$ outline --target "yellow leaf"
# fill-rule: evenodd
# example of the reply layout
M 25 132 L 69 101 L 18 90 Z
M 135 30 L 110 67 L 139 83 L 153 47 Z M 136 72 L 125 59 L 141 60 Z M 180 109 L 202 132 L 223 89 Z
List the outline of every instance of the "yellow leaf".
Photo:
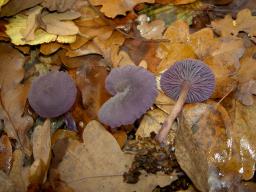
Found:
M 9 0 L 0 0 L 0 8 L 7 3 L 8 3 Z
M 13 44 L 18 45 L 23 45 L 27 44 L 31 45 L 35 45 L 44 43 L 48 43 L 57 40 L 58 42 L 65 43 L 71 43 L 75 41 L 76 37 L 77 36 L 59 36 L 52 34 L 48 33 L 45 31 L 41 29 L 37 29 L 35 32 L 35 40 L 25 41 L 23 34 L 23 33 L 25 30 L 26 29 L 28 16 L 27 16 L 20 14 L 19 14 L 10 19 L 9 20 L 9 24 L 6 25 L 7 31 L 6 29 L 6 34 L 10 37 Z
M 115 17 L 118 15 L 125 15 L 127 11 L 128 11 L 132 10 L 134 6 L 140 3 L 153 3 L 156 1 L 154 0 L 107 0 L 109 1 L 103 0 L 90 0 L 91 3 L 96 6 L 102 5 L 101 12 L 102 12 L 108 17 L 114 18 Z

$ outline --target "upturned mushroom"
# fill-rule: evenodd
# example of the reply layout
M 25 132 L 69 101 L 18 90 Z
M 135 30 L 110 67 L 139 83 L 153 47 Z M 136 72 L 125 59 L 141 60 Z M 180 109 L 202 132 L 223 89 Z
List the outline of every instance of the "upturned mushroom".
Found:
M 212 94 L 215 87 L 215 78 L 213 73 L 209 67 L 200 60 L 192 59 L 188 59 L 177 62 L 161 75 L 160 84 L 161 88 L 166 95 L 173 99 L 177 101 L 172 110 L 172 111 L 163 124 L 156 138 L 160 143 L 166 143 L 166 138 L 167 140 L 168 133 L 171 128 L 174 121 L 178 115 L 181 111 L 184 104 L 189 103 L 201 102 L 208 99 Z
M 45 118 L 51 118 L 59 116 L 67 112 L 71 108 L 75 101 L 77 92 L 76 86 L 73 80 L 66 72 L 50 72 L 45 75 L 39 77 L 33 81 L 28 97 L 29 104 L 38 115 Z
M 103 104 L 98 113 L 98 117 L 101 122 L 113 128 L 133 123 L 137 119 L 141 117 L 152 105 L 157 95 L 157 90 L 155 76 L 148 71 L 141 67 L 136 66 L 132 65 L 127 65 L 127 66 L 116 68 L 112 70 L 106 79 L 105 83 L 105 87 L 110 94 L 114 96 Z

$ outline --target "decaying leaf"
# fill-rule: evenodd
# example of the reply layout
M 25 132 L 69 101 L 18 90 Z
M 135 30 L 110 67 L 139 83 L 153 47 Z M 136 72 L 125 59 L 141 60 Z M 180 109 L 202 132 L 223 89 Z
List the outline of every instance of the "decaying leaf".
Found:
M 25 61 L 24 57 L 19 51 L 7 44 L 1 42 L 0 47 L 0 58 L 1 62 L 0 67 L 0 99 L 1 103 L 0 108 L 0 117 L 4 122 L 4 129 L 9 137 L 16 139 L 21 146 L 24 151 L 29 155 L 31 152 L 29 141 L 26 134 L 29 128 L 31 128 L 33 121 L 31 117 L 27 115 L 23 115 L 26 101 L 28 92 L 30 85 L 29 83 L 23 84 L 19 83 L 23 80 L 24 74 L 23 65 Z
M 123 173 L 127 171 L 128 167 L 132 164 L 133 155 L 123 153 L 120 148 L 114 137 L 109 134 L 101 124 L 96 121 L 91 121 L 86 127 L 83 134 L 84 143 L 80 143 L 77 141 L 69 141 L 64 157 L 58 168 L 62 180 L 64 181 L 76 191 L 103 191 L 107 192 L 114 191 L 147 191 L 151 191 L 157 185 L 164 186 L 171 180 L 168 176 L 160 175 L 154 175 L 148 174 L 147 176 L 141 175 L 138 184 L 128 184 L 123 182 Z
M 88 56 L 90 57 L 86 58 L 88 60 L 88 64 L 81 67 L 81 68 L 77 69 L 75 75 L 74 73 L 74 78 L 82 96 L 83 112 L 79 113 L 79 108 L 75 108 L 73 112 L 72 112 L 75 119 L 79 121 L 84 121 L 82 122 L 88 123 L 89 121 L 97 119 L 97 113 L 101 106 L 110 96 L 105 89 L 105 79 L 108 73 L 107 72 L 105 68 L 105 67 L 99 65 L 102 61 L 102 59 L 98 57 Z
M 243 103 L 243 104 L 248 106 L 253 104 L 254 100 L 254 96 L 252 95 L 256 95 L 256 81 L 254 80 L 250 80 L 250 81 L 243 83 L 240 84 L 237 91 L 237 99 Z
M 3 135 L 2 135 L 0 139 L 0 170 L 4 171 L 7 175 L 8 174 L 11 168 L 12 158 L 12 146 L 10 141 L 8 137 L 9 136 Z
M 176 140 L 176 149 L 175 153 L 178 161 L 181 167 L 192 180 L 195 186 L 201 191 L 221 190 L 222 187 L 226 188 L 227 187 L 231 188 L 234 187 L 232 181 L 226 180 L 229 177 L 219 177 L 217 173 L 219 172 L 226 176 L 233 173 L 240 177 L 238 162 L 234 163 L 230 162 L 232 158 L 232 149 L 233 147 L 229 132 L 232 128 L 231 120 L 224 108 L 220 106 L 217 107 L 216 103 L 201 103 L 199 104 L 189 104 L 184 107 L 180 121 L 180 126 L 178 129 Z M 222 172 L 221 166 L 227 165 L 227 164 L 232 166 L 232 172 Z M 223 186 L 217 184 L 223 182 Z M 213 182 L 216 181 L 217 185 Z
M 34 162 L 31 169 L 30 170 L 34 167 L 40 167 L 40 172 L 37 177 L 37 179 L 32 179 L 40 182 L 38 183 L 42 182 L 47 173 L 49 165 L 51 158 L 51 132 L 50 127 L 51 123 L 49 119 L 47 119 L 42 126 L 40 125 L 35 128 L 32 136 L 33 154 L 33 156 L 36 162 Z
M 191 34 L 189 34 L 189 30 L 188 26 L 185 22 L 181 21 L 177 21 L 167 29 L 165 33 L 163 38 L 171 40 L 168 42 L 161 43 L 157 51 L 158 55 L 162 60 L 158 67 L 158 73 L 162 72 L 175 63 L 176 61 L 188 58 L 198 58 L 208 64 L 212 70 L 215 76 L 216 80 L 216 84 L 215 91 L 212 97 L 215 98 L 222 98 L 226 94 L 236 87 L 237 81 L 231 76 L 238 72 L 240 65 L 239 59 L 243 56 L 245 48 L 244 49 L 243 40 L 235 37 L 228 37 L 220 38 L 214 37 L 214 33 L 211 29 L 205 28 L 201 30 Z
M 23 167 L 24 159 L 24 154 L 19 150 L 15 150 L 13 154 L 13 159 L 14 159 L 11 171 L 9 175 L 10 179 L 12 180 L 15 185 L 16 191 L 19 192 L 25 192 L 27 191 L 27 187 L 29 184 L 27 170 Z
M 8 3 L 1 8 L 0 16 L 2 17 L 5 16 L 12 16 L 22 11 L 23 10 L 28 9 L 37 5 L 44 1 L 42 0 L 24 0 L 21 4 L 20 0 L 9 0 Z
M 103 5 L 102 6 L 100 10 L 108 17 L 114 18 L 115 17 L 118 15 L 125 15 L 127 11 L 128 11 L 132 10 L 134 6 L 140 3 L 153 3 L 156 1 L 154 0 L 110 0 L 106 1 L 102 0 L 90 0 L 91 4 L 95 6 Z
M 248 9 L 243 9 L 245 10 L 241 10 L 237 15 L 236 21 L 235 19 L 234 21 L 230 15 L 226 15 L 224 19 L 213 21 L 211 24 L 216 31 L 222 36 L 227 36 L 234 35 L 234 36 L 238 35 L 239 32 L 244 32 L 248 33 L 249 36 L 256 36 L 256 16 L 253 16 L 250 10 Z
M 77 0 L 44 0 L 42 3 L 43 6 L 47 8 L 51 11 L 55 11 L 57 10 L 59 12 L 64 12 L 71 9 Z
M 15 192 L 15 186 L 11 179 L 9 178 L 7 174 L 2 171 L 0 171 L 0 184 L 1 182 L 0 188 L 0 192 Z
M 49 55 L 54 53 L 60 49 L 61 48 L 61 44 L 56 42 L 50 42 L 52 43 L 47 43 L 41 44 L 40 49 L 40 53 L 44 54 L 45 55 Z
M 146 15 L 141 15 L 136 19 L 140 22 L 137 28 L 140 32 L 140 35 L 145 38 L 148 39 L 160 39 L 162 38 L 162 34 L 165 29 L 165 25 L 164 21 L 160 20 L 153 20 L 152 22 L 148 23 Z
M 8 3 L 9 0 L 1 0 L 0 3 L 0 8 L 7 3 Z
M 66 11 L 68 12 L 60 13 L 54 13 L 44 14 L 41 19 L 42 19 L 42 25 L 46 31 L 47 32 L 52 34 L 66 36 L 70 35 L 74 35 L 78 34 L 79 30 L 72 20 L 79 18 L 81 16 L 80 13 L 71 11 Z
M 58 35 L 48 33 L 45 31 L 41 29 L 37 29 L 35 32 L 35 40 L 25 41 L 22 31 L 25 31 L 27 24 L 27 22 L 28 16 L 21 14 L 18 15 L 14 16 L 14 17 L 9 19 L 9 24 L 6 25 L 7 31 L 6 29 L 6 34 L 10 37 L 13 44 L 18 45 L 26 45 L 24 44 L 35 45 L 44 43 L 48 43 L 53 41 L 57 41 L 61 43 L 71 43 L 75 41 L 76 37 L 77 36 L 72 35 L 62 36 L 63 35 L 56 36 Z

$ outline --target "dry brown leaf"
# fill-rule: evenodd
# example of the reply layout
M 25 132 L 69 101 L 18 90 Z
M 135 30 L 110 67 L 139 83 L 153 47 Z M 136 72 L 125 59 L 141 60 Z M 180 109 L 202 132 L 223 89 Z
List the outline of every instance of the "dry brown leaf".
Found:
M 161 125 L 164 121 L 166 119 L 167 115 L 166 113 L 159 109 L 156 109 L 148 111 L 145 115 L 144 115 L 142 119 L 139 127 L 137 131 L 136 132 L 136 137 L 150 137 L 152 131 L 153 132 L 158 133 L 161 127 Z
M 199 190 L 204 192 L 211 191 L 217 191 L 224 187 L 232 188 L 236 181 L 232 182 L 233 177 L 238 179 L 240 176 L 240 168 L 238 155 L 237 151 L 232 151 L 234 147 L 230 133 L 232 126 L 231 120 L 226 110 L 221 105 L 217 106 L 215 102 L 211 102 L 207 103 L 189 104 L 184 107 L 180 120 L 180 126 L 177 133 L 176 142 L 176 149 L 175 153 L 178 161 L 181 167 L 187 174 L 194 184 Z M 220 177 L 219 175 L 224 175 L 224 177 Z M 218 185 L 221 181 L 222 185 Z
M 7 174 L 2 171 L 0 171 L 0 184 L 1 182 L 0 188 L 0 192 L 15 192 L 16 190 L 15 191 L 15 186 L 11 179 L 10 179 Z
M 74 35 L 78 34 L 79 30 L 78 28 L 72 20 L 79 18 L 81 16 L 80 13 L 71 11 L 67 11 L 63 13 L 55 13 L 43 14 L 41 20 L 42 18 L 42 22 L 41 27 L 42 27 L 49 33 L 59 35 L 65 35 L 63 36 L 70 35 Z
M 70 10 L 74 5 L 77 0 L 45 0 L 42 2 L 42 6 L 43 6 L 49 9 L 50 11 L 54 11 L 63 12 Z
M 25 61 L 24 56 L 17 50 L 13 48 L 9 45 L 1 42 L 0 47 L 0 57 L 1 61 L 0 70 L 0 98 L 1 102 L 0 109 L 0 117 L 4 122 L 4 129 L 9 137 L 16 139 L 21 146 L 24 152 L 29 155 L 31 154 L 30 144 L 27 136 L 26 135 L 29 128 L 31 128 L 33 121 L 31 117 L 27 115 L 23 115 L 27 97 L 29 87 L 29 83 L 23 84 L 19 83 L 23 80 L 24 74 L 23 65 Z
M 141 175 L 138 184 L 128 184 L 123 182 L 123 173 L 127 171 L 132 162 L 133 155 L 123 153 L 120 148 L 114 137 L 109 133 L 105 129 L 101 124 L 96 121 L 91 121 L 86 127 L 83 134 L 84 143 L 80 143 L 77 141 L 71 141 L 69 142 L 63 159 L 58 168 L 62 180 L 64 181 L 77 192 L 85 190 L 89 192 L 96 191 L 110 192 L 111 191 L 121 191 L 125 192 L 132 191 L 151 191 L 158 185 L 163 186 L 169 183 L 171 179 L 169 176 L 159 175 Z
M 7 175 L 8 174 L 11 168 L 12 160 L 12 146 L 10 141 L 8 137 L 9 136 L 3 135 L 2 135 L 0 139 L 0 170 L 4 171 Z
M 23 0 L 21 4 L 20 0 L 10 0 L 8 3 L 1 8 L 0 16 L 2 17 L 5 16 L 12 16 L 18 13 L 23 10 L 33 7 L 41 3 L 44 0 Z
M 29 9 L 31 10 L 26 11 L 26 15 L 28 16 L 27 21 L 27 28 L 26 26 L 25 31 L 22 31 L 25 41 L 30 41 L 35 39 L 35 34 L 34 34 L 36 30 L 39 26 L 39 24 L 38 20 L 41 15 L 41 12 L 43 8 L 40 6 L 36 6 L 36 7 Z
M 90 0 L 91 4 L 95 6 L 103 5 L 102 6 L 100 10 L 108 17 L 114 18 L 115 17 L 118 15 L 125 15 L 127 11 L 129 11 L 133 10 L 133 7 L 138 4 L 141 3 L 153 3 L 156 1 L 154 0 L 107 0 L 109 1 L 101 0 Z
M 105 89 L 105 79 L 108 73 L 107 72 L 105 67 L 104 66 L 100 66 L 100 63 L 102 59 L 98 57 L 88 57 L 87 60 L 89 61 L 87 65 L 82 66 L 81 68 L 77 69 L 73 77 L 75 80 L 79 90 L 81 92 L 83 108 L 81 112 L 78 111 L 81 110 L 81 109 L 75 107 L 73 112 L 72 113 L 74 117 L 78 122 L 81 121 L 87 123 L 92 120 L 98 119 L 97 118 L 97 113 L 101 106 L 110 96 Z
M 35 168 L 36 167 L 40 167 L 40 179 L 44 179 L 44 176 L 46 176 L 48 168 L 50 163 L 51 157 L 51 133 L 50 126 L 51 128 L 51 123 L 49 119 L 46 119 L 43 125 L 39 125 L 35 128 L 33 133 L 32 135 L 33 155 L 36 164 L 34 164 L 34 167 L 32 165 L 31 169 Z M 38 180 L 42 182 L 44 180 Z
M 117 131 L 112 134 L 114 138 L 115 138 L 118 143 L 121 149 L 123 146 L 124 146 L 127 140 L 127 136 L 126 132 L 121 130 L 122 131 Z
M 141 15 L 136 19 L 139 21 L 139 25 L 137 25 L 137 29 L 139 30 L 141 36 L 147 39 L 160 39 L 162 38 L 162 34 L 165 29 L 165 22 L 162 20 L 154 20 L 149 23 L 147 20 L 147 16 L 145 15 Z
M 56 42 L 51 42 L 53 43 L 47 43 L 41 44 L 40 49 L 40 53 L 44 54 L 45 55 L 49 55 L 54 53 L 60 49 L 61 48 L 61 44 Z
M 252 95 L 256 95 L 256 82 L 255 80 L 251 80 L 249 81 L 244 83 L 240 83 L 238 87 L 238 89 L 236 95 L 238 100 L 243 104 L 249 106 L 249 105 L 253 105 L 254 100 L 254 96 Z
M 236 152 L 239 153 L 240 157 L 240 165 L 241 169 L 240 174 L 241 172 L 242 179 L 247 180 L 251 179 L 253 177 L 255 170 L 255 162 L 256 158 L 255 155 L 256 143 L 255 139 L 256 135 L 255 131 L 256 123 L 255 115 L 256 109 L 256 99 L 254 96 L 253 100 L 254 99 L 253 105 L 249 106 L 246 106 L 235 100 L 231 100 L 232 104 L 229 110 L 230 115 L 233 122 L 233 128 L 231 131 L 231 135 L 233 140 L 236 145 Z
M 189 30 L 188 26 L 185 22 L 181 21 L 177 21 L 167 29 L 163 37 L 170 40 L 170 42 L 161 43 L 157 51 L 158 55 L 162 60 L 157 69 L 158 73 L 160 73 L 168 68 L 176 62 L 176 61 L 189 58 L 196 58 L 204 61 L 212 70 L 215 76 L 216 81 L 215 91 L 211 98 L 222 98 L 231 91 L 235 89 L 237 85 L 237 80 L 233 77 L 238 71 L 240 67 L 240 59 L 243 55 L 245 50 L 242 39 L 234 37 L 226 37 L 220 38 L 214 37 L 214 33 L 211 29 L 205 28 L 195 33 L 189 34 Z
M 224 19 L 214 21 L 213 20 L 211 24 L 214 29 L 222 36 L 227 36 L 234 35 L 234 36 L 238 35 L 239 32 L 244 32 L 248 33 L 249 36 L 256 36 L 256 16 L 252 16 L 252 14 L 250 10 L 248 9 L 243 9 L 245 10 L 241 10 L 237 15 L 236 21 L 235 19 L 234 21 L 230 15 L 226 15 Z
M 11 171 L 9 175 L 10 178 L 13 182 L 15 184 L 16 192 L 25 192 L 27 191 L 27 187 L 29 183 L 28 181 L 28 177 L 27 172 L 23 166 L 24 160 L 24 154 L 19 150 L 15 150 L 13 154 L 13 159 L 14 159 Z
M 72 139 L 79 140 L 78 134 L 76 132 L 63 129 L 57 129 L 59 130 L 55 131 L 51 138 L 51 142 L 53 146 L 58 140 L 59 140 L 67 138 Z

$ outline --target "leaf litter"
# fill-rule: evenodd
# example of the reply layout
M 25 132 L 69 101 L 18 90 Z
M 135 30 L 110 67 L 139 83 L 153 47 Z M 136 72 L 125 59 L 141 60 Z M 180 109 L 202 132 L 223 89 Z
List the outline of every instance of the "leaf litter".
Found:
M 0 102 L 0 191 L 120 191 L 235 191 L 255 191 L 255 158 L 256 145 L 255 141 L 256 85 L 256 22 L 254 1 L 222 0 L 201 1 L 187 0 L 113 0 L 109 1 L 95 0 L 56 0 L 52 1 L 30 0 L 22 2 L 15 0 L 2 0 L 0 4 Z M 164 94 L 160 87 L 161 74 L 182 59 L 198 59 L 205 63 L 213 72 L 216 82 L 214 92 L 210 98 L 204 102 L 185 105 L 171 128 L 165 145 L 158 143 L 155 137 L 164 125 L 165 120 L 172 111 L 176 102 Z M 136 86 L 128 87 L 126 78 L 122 77 L 109 88 L 108 76 L 112 70 L 121 68 L 129 65 L 142 67 L 154 77 L 158 95 L 149 109 L 134 119 L 134 123 L 112 128 L 99 121 L 98 114 L 102 106 L 116 93 L 127 95 L 139 90 Z M 67 113 L 55 118 L 45 119 L 35 112 L 27 99 L 32 82 L 40 76 L 52 71 L 61 71 L 70 77 L 77 87 L 76 101 Z M 128 106 L 120 96 L 118 102 L 122 104 L 124 110 L 116 112 L 125 119 L 140 107 L 132 104 L 140 102 L 145 103 L 144 99 L 133 101 L 132 95 Z M 54 93 L 47 86 L 44 95 Z M 54 110 L 42 100 L 38 100 L 50 110 Z M 112 103 L 112 108 L 118 110 L 118 106 Z M 130 83 L 136 80 L 128 77 Z

